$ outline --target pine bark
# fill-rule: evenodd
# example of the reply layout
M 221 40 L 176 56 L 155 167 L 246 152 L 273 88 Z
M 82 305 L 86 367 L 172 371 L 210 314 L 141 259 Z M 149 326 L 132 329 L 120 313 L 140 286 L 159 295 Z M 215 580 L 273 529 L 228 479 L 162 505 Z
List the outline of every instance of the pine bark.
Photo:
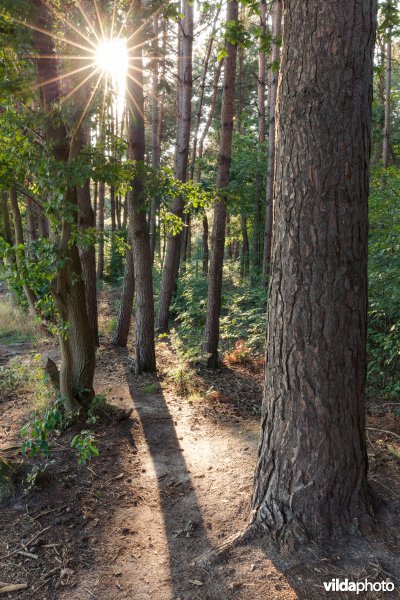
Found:
M 178 109 L 177 140 L 175 158 L 175 178 L 186 183 L 187 178 L 192 108 L 192 58 L 193 36 L 193 3 L 188 0 L 183 0 L 182 18 L 179 23 L 178 83 Z M 178 275 L 182 236 L 182 231 L 174 236 L 171 232 L 168 236 L 162 277 L 159 308 L 157 323 L 157 329 L 161 332 L 168 332 L 169 322 L 169 310 Z M 184 199 L 179 196 L 174 201 L 171 208 L 171 212 L 183 221 L 184 215 Z
M 152 141 L 151 164 L 154 171 L 159 167 L 161 150 L 160 145 L 162 140 L 159 138 L 160 116 L 159 87 L 159 58 L 156 56 L 152 58 Z M 150 240 L 152 263 L 154 262 L 157 229 L 156 225 L 158 208 L 158 198 L 156 193 L 152 198 L 149 224 L 150 232 Z M 158 50 L 159 26 L 159 18 L 156 14 L 153 19 L 153 32 L 157 45 Z
M 229 175 L 231 159 L 234 111 L 235 107 L 235 86 L 237 45 L 227 42 L 226 46 L 227 52 L 225 59 L 223 95 L 222 101 L 221 118 L 220 150 L 219 154 L 216 186 L 219 194 L 214 206 L 214 219 L 212 235 L 212 246 L 209 277 L 205 335 L 205 347 L 208 357 L 208 366 L 213 367 L 218 366 L 219 323 L 220 319 L 223 268 L 227 206 L 225 195 L 229 184 Z M 238 22 L 238 0 L 231 0 L 227 7 L 227 22 Z
M 258 138 L 261 156 L 263 156 L 266 139 L 266 54 L 261 41 L 258 56 L 258 73 L 257 90 L 258 112 Z M 261 270 L 263 245 L 262 243 L 263 231 L 263 224 L 262 220 L 263 208 L 262 196 L 265 191 L 263 177 L 259 176 L 257 182 L 258 192 L 255 203 L 254 214 L 253 253 L 253 264 L 255 273 L 259 275 Z M 260 5 L 260 28 L 264 35 L 266 34 L 267 24 L 267 7 L 266 0 L 261 0 Z
M 284 37 L 277 115 L 277 139 L 274 236 L 269 298 L 265 383 L 262 411 L 262 432 L 255 475 L 253 502 L 253 520 L 273 538 L 289 548 L 304 540 L 321 538 L 347 530 L 357 529 L 370 510 L 367 482 L 367 460 L 365 440 L 365 410 L 368 200 L 373 56 L 376 15 L 376 1 L 285 0 Z
M 141 30 L 140 25 L 134 38 L 136 47 L 134 60 L 131 61 L 135 69 L 135 80 L 129 79 L 128 85 L 130 94 L 128 94 L 129 114 L 128 152 L 129 159 L 136 162 L 138 169 L 136 175 L 131 183 L 132 190 L 128 193 L 129 227 L 130 237 L 132 241 L 136 304 L 136 328 L 135 332 L 136 340 L 135 346 L 136 356 L 136 373 L 140 375 L 143 371 L 152 372 L 156 370 L 154 330 L 154 306 L 150 239 L 146 216 L 143 175 L 140 170 L 144 168 L 145 148 L 144 100 L 143 89 L 143 71 Z M 142 4 L 140 0 L 135 0 L 134 9 L 137 23 L 141 16 Z M 135 103 L 129 100 L 134 97 Z
M 279 42 L 282 32 L 282 0 L 274 0 L 272 11 L 272 32 L 273 40 L 271 54 L 270 81 L 269 94 L 269 125 L 268 166 L 266 192 L 266 206 L 264 236 L 263 267 L 262 266 L 263 277 L 267 279 L 270 271 L 271 251 L 273 219 L 273 201 L 275 170 L 276 135 L 275 118 L 279 72 L 280 46 Z
M 390 157 L 390 140 L 391 118 L 391 99 L 392 77 L 392 50 L 391 31 L 389 29 L 385 46 L 385 102 L 383 142 L 382 153 L 382 163 L 384 168 L 389 167 Z M 391 4 L 389 1 L 389 9 L 391 8 Z
M 79 249 L 85 284 L 85 291 L 87 311 L 88 317 L 97 348 L 99 346 L 97 289 L 96 278 L 96 264 L 95 247 L 94 243 L 82 245 Z M 95 227 L 94 220 L 94 212 L 91 203 L 90 181 L 89 180 L 84 183 L 83 187 L 78 189 L 78 204 L 79 208 L 78 225 L 84 235 L 88 230 Z
M 97 226 L 99 233 L 98 251 L 97 262 L 97 279 L 102 280 L 104 276 L 104 232 L 105 210 L 105 181 L 100 181 L 98 185 L 98 205 Z
M 126 348 L 131 324 L 134 294 L 135 285 L 133 255 L 132 250 L 130 247 L 126 253 L 126 258 L 124 276 L 124 282 L 117 325 L 115 332 L 112 338 L 112 344 L 116 346 Z M 129 239 L 127 243 L 131 243 Z

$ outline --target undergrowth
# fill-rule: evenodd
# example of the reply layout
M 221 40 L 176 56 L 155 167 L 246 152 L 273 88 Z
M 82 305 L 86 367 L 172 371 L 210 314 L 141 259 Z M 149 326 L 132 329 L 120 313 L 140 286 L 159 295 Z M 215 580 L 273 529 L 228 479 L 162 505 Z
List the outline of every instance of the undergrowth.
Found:
M 7 299 L 2 299 L 0 302 L 0 343 L 5 344 L 13 344 L 22 343 L 30 340 L 34 340 L 38 333 L 38 328 L 34 319 L 26 314 L 16 305 Z

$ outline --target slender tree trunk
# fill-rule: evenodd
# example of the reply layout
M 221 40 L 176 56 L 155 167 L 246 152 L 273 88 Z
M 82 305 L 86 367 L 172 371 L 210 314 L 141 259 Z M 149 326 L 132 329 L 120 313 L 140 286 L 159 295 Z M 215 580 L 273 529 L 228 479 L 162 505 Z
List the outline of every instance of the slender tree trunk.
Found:
M 7 243 L 11 246 L 13 245 L 13 239 L 10 221 L 10 216 L 9 212 L 7 192 L 3 191 L 1 195 L 1 208 L 3 223 L 4 238 Z
M 132 249 L 129 249 L 126 253 L 126 257 L 123 289 L 121 299 L 118 321 L 115 332 L 112 339 L 112 344 L 121 347 L 126 347 L 129 335 L 130 327 L 131 323 L 134 294 L 135 285 L 133 256 Z
M 247 227 L 247 219 L 246 212 L 242 210 L 241 215 L 242 242 L 242 258 L 241 262 L 242 276 L 245 277 L 249 274 L 249 243 Z
M 159 59 L 156 55 L 152 60 L 152 144 L 151 161 L 152 167 L 155 171 L 159 167 L 161 150 L 160 145 L 161 141 L 159 137 L 160 116 L 159 113 Z M 150 235 L 150 241 L 152 265 L 154 261 L 156 239 L 156 225 L 158 206 L 158 197 L 155 193 L 151 202 L 151 207 L 149 223 Z M 153 19 L 153 33 L 158 45 L 159 31 L 159 18 L 156 14 Z
M 29 241 L 32 242 L 36 241 L 37 239 L 36 208 L 33 202 L 30 198 L 27 198 L 27 217 L 28 233 Z
M 110 189 L 110 200 L 111 220 L 111 229 L 112 233 L 115 233 L 116 227 L 116 212 L 115 191 L 115 186 L 111 184 Z
M 216 104 L 218 93 L 218 86 L 222 69 L 223 63 L 223 59 L 218 62 L 214 75 L 213 88 L 210 110 L 204 129 L 199 139 L 198 152 L 197 154 L 198 160 L 195 179 L 196 182 L 200 182 L 201 178 L 201 173 L 202 169 L 201 160 L 204 154 L 204 144 L 213 120 L 215 113 Z
M 367 459 L 365 441 L 365 385 L 366 363 L 368 172 L 370 148 L 372 77 L 376 3 L 372 0 L 361 3 L 355 1 L 285 0 L 284 45 L 278 105 L 274 240 L 269 299 L 265 383 L 262 413 L 262 432 L 253 498 L 253 518 L 260 528 L 289 549 L 298 542 L 358 528 L 370 508 L 367 486 Z
M 45 213 L 41 212 L 39 215 L 38 220 L 39 232 L 41 237 L 44 238 L 48 239 L 50 234 L 50 230 L 49 221 Z
M 98 220 L 97 218 L 98 225 L 97 225 L 99 233 L 98 251 L 97 264 L 97 279 L 102 281 L 104 274 L 104 227 L 105 205 L 105 182 L 100 180 L 98 187 Z
M 16 188 L 12 187 L 9 194 L 11 211 L 13 216 L 15 243 L 17 247 L 15 253 L 18 272 L 22 282 L 23 288 L 29 307 L 31 314 L 36 314 L 36 305 L 37 299 L 36 295 L 27 283 L 27 275 L 25 261 L 24 238 L 22 222 L 20 211 L 18 203 L 18 198 Z
M 271 66 L 270 70 L 271 76 L 269 94 L 269 131 L 268 164 L 266 195 L 266 206 L 264 238 L 263 266 L 262 270 L 264 278 L 268 278 L 270 267 L 273 217 L 273 197 L 276 143 L 275 138 L 275 117 L 277 94 L 279 70 L 280 48 L 280 40 L 282 29 L 282 0 L 274 0 L 272 12 L 272 33 L 273 39 L 271 57 Z
M 183 0 L 183 16 L 179 24 L 178 86 L 178 109 L 177 142 L 175 158 L 175 177 L 185 183 L 187 178 L 192 106 L 192 57 L 193 35 L 193 3 L 188 0 Z M 182 232 L 176 235 L 169 234 L 168 237 L 162 277 L 157 327 L 159 331 L 164 332 L 168 330 L 169 320 L 169 310 L 178 275 Z M 183 221 L 184 211 L 184 200 L 178 196 L 174 201 L 170 211 Z
M 85 284 L 85 292 L 87 312 L 90 325 L 93 332 L 95 343 L 97 347 L 99 346 L 97 289 L 96 278 L 96 264 L 95 247 L 94 243 L 90 243 L 79 248 L 80 255 Z M 88 180 L 78 191 L 78 204 L 79 208 L 78 225 L 83 234 L 89 229 L 94 227 L 94 212 L 91 204 L 90 181 Z
M 208 218 L 206 213 L 204 213 L 202 222 L 203 226 L 203 273 L 207 275 L 208 274 L 209 252 L 209 231 Z
M 218 86 L 222 69 L 223 59 L 217 63 L 214 75 L 210 110 L 202 133 L 199 139 L 197 157 L 197 167 L 192 175 L 195 181 L 199 183 L 201 180 L 201 174 L 202 170 L 201 159 L 203 158 L 204 150 L 204 144 L 213 120 L 215 114 L 215 110 L 218 93 Z M 206 212 L 204 212 L 202 221 L 203 225 L 203 270 L 204 274 L 208 274 L 209 250 L 209 243 L 208 239 L 209 233 L 208 218 Z
M 136 301 L 136 373 L 140 374 L 144 371 L 152 372 L 156 370 L 154 331 L 154 307 L 150 239 L 146 218 L 143 178 L 140 168 L 144 168 L 145 142 L 143 79 L 142 42 L 141 29 L 139 24 L 134 40 L 136 45 L 135 57 L 132 63 L 135 69 L 135 82 L 131 78 L 128 83 L 129 89 L 128 101 L 130 117 L 128 141 L 129 147 L 129 158 L 137 163 L 139 170 L 132 183 L 132 191 L 128 194 L 129 206 L 129 229 L 132 242 Z M 141 0 L 135 0 L 134 7 L 136 14 L 136 24 L 142 17 L 142 7 Z M 134 97 L 135 103 L 129 100 Z
M 122 229 L 125 230 L 127 229 L 128 221 L 128 195 L 127 193 L 124 200 L 123 211 L 123 218 Z
M 218 364 L 219 324 L 220 318 L 222 283 L 227 207 L 225 195 L 229 184 L 229 174 L 231 158 L 234 108 L 235 100 L 235 84 L 237 45 L 227 42 L 227 55 L 225 59 L 223 100 L 222 98 L 220 149 L 218 163 L 217 180 L 216 184 L 219 196 L 214 206 L 214 219 L 212 237 L 212 248 L 209 277 L 206 323 L 205 333 L 206 349 L 208 356 L 208 365 L 215 368 Z M 238 0 L 232 0 L 227 7 L 227 22 L 238 23 Z
M 215 33 L 221 8 L 219 5 L 216 10 L 212 30 L 207 44 L 205 56 L 203 62 L 203 71 L 200 86 L 199 98 L 198 102 L 194 132 L 189 179 L 194 180 L 195 167 L 197 154 L 197 149 L 199 133 L 203 110 L 204 96 L 209 66 L 210 58 L 215 37 Z
M 93 206 L 94 218 L 94 227 L 97 227 L 97 218 L 98 198 L 98 181 L 95 181 L 94 184 Z
M 391 118 L 391 104 L 392 70 L 392 50 L 391 33 L 389 29 L 387 34 L 388 38 L 385 45 L 385 53 L 386 57 L 385 64 L 386 75 L 385 84 L 385 104 L 384 127 L 383 138 L 382 159 L 383 167 L 386 168 L 389 166 L 390 158 L 390 140 Z
M 263 42 L 261 42 L 258 54 L 258 83 L 257 87 L 258 95 L 258 137 L 261 156 L 263 159 L 266 139 L 266 53 L 263 46 Z M 255 203 L 254 212 L 253 254 L 253 262 L 254 272 L 260 274 L 262 259 L 262 212 L 262 196 L 265 191 L 263 177 L 259 176 L 257 182 L 258 191 Z M 261 0 L 260 5 L 260 26 L 264 35 L 266 34 L 267 16 L 267 5 L 266 0 Z
M 122 224 L 121 213 L 121 196 L 122 195 L 118 194 L 116 196 L 116 214 L 117 228 L 119 232 L 121 229 Z

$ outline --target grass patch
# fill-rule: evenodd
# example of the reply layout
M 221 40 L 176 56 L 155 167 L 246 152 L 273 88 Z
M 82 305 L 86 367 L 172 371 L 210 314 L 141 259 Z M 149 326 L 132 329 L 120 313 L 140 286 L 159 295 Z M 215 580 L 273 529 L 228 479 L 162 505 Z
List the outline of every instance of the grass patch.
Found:
M 9 345 L 17 343 L 21 343 L 35 339 L 38 333 L 37 325 L 35 321 L 32 317 L 25 314 L 17 307 L 12 305 L 8 300 L 0 300 L 0 343 Z
M 158 383 L 155 383 L 140 387 L 140 391 L 143 393 L 155 393 L 160 391 L 160 388 Z

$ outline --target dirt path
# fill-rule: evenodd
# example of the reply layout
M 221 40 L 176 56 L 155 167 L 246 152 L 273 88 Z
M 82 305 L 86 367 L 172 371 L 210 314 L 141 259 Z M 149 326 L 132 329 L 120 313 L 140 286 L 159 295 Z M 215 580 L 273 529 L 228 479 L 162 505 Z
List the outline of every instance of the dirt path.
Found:
M 62 598 L 113 598 L 157 599 L 162 600 L 201 598 L 225 599 L 235 596 L 234 586 L 242 583 L 243 573 L 238 577 L 234 568 L 221 568 L 212 573 L 192 565 L 195 558 L 241 528 L 247 519 L 257 441 L 257 428 L 255 424 L 236 419 L 222 427 L 203 415 L 199 407 L 162 389 L 154 391 L 159 382 L 154 378 L 134 378 L 129 370 L 129 357 L 120 355 L 129 385 L 113 387 L 113 401 L 126 408 L 134 406 L 133 417 L 137 425 L 134 431 L 136 450 L 133 461 L 120 473 L 121 495 L 124 501 L 114 507 L 109 523 L 102 531 L 102 551 L 108 558 L 96 566 L 95 572 L 85 577 L 73 591 L 65 593 Z M 114 369 L 111 382 L 121 377 Z M 129 485 L 135 490 L 129 502 Z M 277 573 L 277 584 L 283 577 Z M 254 579 L 253 574 L 249 571 L 249 579 Z
M 292 600 L 296 598 L 312 600 L 328 597 L 322 583 L 335 577 L 380 580 L 399 571 L 395 564 L 398 553 L 398 503 L 387 508 L 392 517 L 390 553 L 376 537 L 319 551 L 314 546 L 293 556 L 279 557 L 262 542 L 234 549 L 223 562 L 200 569 L 193 560 L 242 529 L 247 520 L 259 429 L 259 418 L 241 417 L 234 407 L 214 409 L 219 393 L 208 403 L 180 398 L 167 377 L 135 376 L 129 352 L 118 352 L 110 345 L 102 345 L 98 361 L 96 389 L 106 394 L 109 402 L 121 408 L 133 408 L 132 418 L 121 422 L 105 421 L 95 426 L 102 454 L 88 467 L 78 468 L 68 443 L 76 431 L 68 431 L 55 443 L 56 463 L 49 466 L 36 489 L 27 495 L 21 491 L 0 509 L 0 582 L 26 583 L 28 588 L 15 596 L 22 599 L 65 600 L 113 599 L 146 600 Z M 32 408 L 27 397 L 13 397 L 0 399 L 0 446 L 19 444 L 18 431 Z M 203 375 L 224 381 L 226 390 L 238 387 L 249 401 L 245 372 L 239 372 L 236 380 L 228 369 L 219 374 Z M 165 346 L 158 349 L 161 368 L 177 360 Z M 372 460 L 371 472 L 376 479 L 388 465 L 377 457 Z M 400 481 L 386 482 L 392 471 L 385 473 L 382 484 L 395 490 Z M 336 593 L 338 599 L 352 598 L 352 594 Z M 389 596 L 372 593 L 365 597 L 375 599 Z M 250 380 L 250 387 L 256 394 L 258 384 Z M 254 380 L 250 370 L 246 378 Z

